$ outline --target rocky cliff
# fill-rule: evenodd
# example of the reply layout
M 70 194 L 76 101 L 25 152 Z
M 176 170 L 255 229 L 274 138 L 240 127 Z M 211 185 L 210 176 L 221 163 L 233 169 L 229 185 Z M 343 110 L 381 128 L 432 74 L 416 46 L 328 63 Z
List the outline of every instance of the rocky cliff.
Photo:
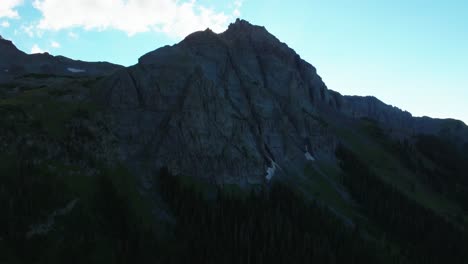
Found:
M 258 183 L 264 182 L 268 170 L 272 174 L 302 168 L 312 151 L 331 152 L 332 145 L 324 143 L 333 140 L 327 135 L 320 132 L 323 124 L 319 120 L 319 113 L 325 109 L 337 109 L 341 98 L 328 91 L 313 66 L 301 59 L 293 50 L 270 34 L 262 27 L 254 26 L 243 20 L 238 20 L 223 33 L 218 35 L 209 30 L 193 33 L 177 45 L 164 47 L 140 57 L 138 65 L 121 70 L 104 81 L 101 99 L 111 110 L 116 119 L 116 132 L 122 140 L 122 156 L 130 162 L 148 162 L 154 167 L 167 165 L 173 170 L 181 173 L 211 178 L 215 181 L 228 181 Z M 319 151 L 318 145 L 325 147 Z
M 224 33 L 216 34 L 209 29 L 191 34 L 178 44 L 160 48 L 141 57 L 137 65 L 120 70 L 103 81 L 99 99 L 110 111 L 115 118 L 115 131 L 120 139 L 122 158 L 137 168 L 146 167 L 155 168 L 166 165 L 178 173 L 210 178 L 214 181 L 261 183 L 275 173 L 300 172 L 310 157 L 325 159 L 331 158 L 337 138 L 325 129 L 327 121 L 334 122 L 338 116 L 354 119 L 366 117 L 379 121 L 389 128 L 399 128 L 404 136 L 424 132 L 436 133 L 439 129 L 437 122 L 414 118 L 408 113 L 387 105 L 372 97 L 345 97 L 328 89 L 313 67 L 286 45 L 278 40 L 263 27 L 253 25 L 243 20 L 236 20 Z M 462 130 L 468 130 L 463 124 Z

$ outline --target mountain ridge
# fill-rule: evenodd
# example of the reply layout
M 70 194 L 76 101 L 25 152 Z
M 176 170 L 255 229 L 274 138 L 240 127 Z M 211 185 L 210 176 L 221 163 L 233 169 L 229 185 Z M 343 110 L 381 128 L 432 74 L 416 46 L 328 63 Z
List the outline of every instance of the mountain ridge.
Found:
M 201 136 L 214 128 L 207 125 L 217 123 L 214 130 L 228 131 L 232 129 L 239 130 L 231 135 L 218 131 L 208 132 L 217 135 L 217 141 L 206 138 L 195 145 L 192 160 L 196 160 L 206 143 L 220 141 L 217 148 L 227 148 L 232 160 L 228 161 L 223 156 L 207 156 L 206 166 L 224 160 L 218 175 L 229 175 L 231 170 L 236 170 L 240 176 L 250 171 L 237 168 L 228 168 L 235 160 L 249 163 L 257 182 L 268 168 L 288 168 L 303 167 L 307 160 L 304 155 L 313 153 L 324 159 L 334 160 L 333 150 L 339 139 L 326 131 L 323 121 L 336 123 L 346 117 L 356 120 L 367 118 L 375 120 L 393 137 L 403 140 L 419 134 L 441 135 L 461 146 L 468 144 L 468 127 L 460 121 L 448 119 L 435 119 L 423 117 L 413 117 L 410 113 L 384 103 L 374 97 L 344 96 L 337 92 L 328 89 L 314 66 L 302 59 L 296 52 L 267 31 L 265 27 L 255 26 L 244 20 L 238 19 L 224 32 L 217 34 L 208 29 L 192 33 L 175 45 L 162 47 L 143 55 L 134 66 L 126 67 L 105 63 L 89 63 L 71 60 L 65 57 L 46 54 L 29 55 L 17 49 L 11 41 L 0 40 L 1 52 L 0 66 L 13 68 L 10 61 L 29 63 L 34 66 L 27 68 L 17 67 L 17 71 L 0 72 L 0 80 L 11 81 L 20 76 L 30 73 L 50 74 L 68 76 L 107 76 L 99 84 L 96 100 L 115 114 L 115 133 L 124 139 L 118 154 L 133 163 L 140 156 L 151 153 L 152 157 L 145 159 L 160 161 L 154 167 L 174 162 L 182 156 L 179 150 L 174 153 L 171 144 L 161 147 L 174 132 L 170 125 L 177 121 L 179 127 L 192 127 L 191 136 L 197 135 Z M 203 165 L 190 161 L 182 171 L 189 172 L 194 165 L 200 172 Z M 212 103 L 194 93 L 201 87 L 204 96 L 213 98 Z M 271 127 L 276 122 L 281 122 L 283 132 Z M 181 139 L 173 139 L 176 144 L 189 140 L 186 134 Z M 275 159 L 286 156 L 286 165 L 279 164 Z M 244 155 L 248 152 L 256 153 L 254 161 Z M 228 143 L 228 137 L 238 137 L 236 144 Z M 197 117 L 188 117 L 186 112 L 198 113 Z M 192 145 L 184 142 L 178 149 Z M 227 126 L 221 122 L 231 119 Z M 284 131 L 294 131 L 293 135 Z M 207 153 L 217 153 L 210 149 Z M 250 133 L 244 136 L 246 129 Z M 164 155 L 161 151 L 170 151 Z M 244 150 L 237 149 L 243 145 Z
M 417 133 L 436 133 L 437 125 L 430 124 L 428 118 L 432 119 L 437 123 L 443 123 L 444 120 L 449 122 L 454 121 L 459 121 L 463 122 L 462 126 L 467 126 L 463 121 L 451 118 L 435 118 L 427 116 L 415 117 L 410 112 L 401 109 L 397 106 L 391 106 L 381 101 L 374 96 L 361 96 L 343 95 L 333 90 L 329 90 L 334 97 L 335 101 L 330 103 L 336 105 L 338 100 L 340 104 L 345 104 L 349 107 L 343 112 L 352 117 L 366 117 L 374 119 L 387 125 L 396 128 L 403 126 L 409 126 Z M 195 32 L 187 36 L 181 43 L 189 42 L 191 38 L 196 38 L 206 36 L 218 36 L 218 39 L 222 39 L 226 35 L 253 34 L 256 36 L 261 35 L 266 36 L 271 41 L 279 43 L 291 51 L 300 58 L 298 54 L 284 43 L 279 41 L 276 37 L 268 32 L 265 27 L 252 25 L 247 21 L 238 18 L 235 23 L 231 23 L 226 31 L 218 34 L 212 32 L 209 28 L 204 31 Z M 153 54 L 159 50 L 159 48 L 140 57 L 139 62 L 143 64 L 148 62 Z M 306 61 L 302 61 L 307 64 L 312 72 L 317 73 L 315 67 Z M 392 120 L 391 116 L 395 116 L 395 120 Z M 320 75 L 316 76 L 321 80 Z M 171 46 L 166 46 L 162 48 L 167 48 Z M 425 129 L 430 130 L 425 132 Z
M 37 54 L 28 54 L 20 50 L 14 45 L 12 41 L 1 38 L 0 41 L 0 83 L 4 83 L 13 82 L 17 78 L 29 74 L 40 74 L 66 76 L 76 76 L 80 77 L 89 76 L 99 76 L 106 75 L 123 66 L 118 65 L 107 62 L 88 62 L 77 60 L 73 60 L 63 56 L 53 56 L 46 52 Z
M 329 90 L 313 66 L 300 58 L 297 53 L 268 32 L 264 27 L 255 26 L 244 20 L 236 20 L 225 32 L 217 34 L 208 29 L 193 33 L 177 44 L 157 49 L 142 56 L 136 65 L 121 70 L 103 80 L 100 100 L 117 118 L 116 134 L 125 139 L 122 152 L 131 163 L 144 157 L 156 161 L 155 168 L 164 164 L 175 164 L 173 170 L 184 174 L 201 172 L 204 167 L 218 164 L 220 171 L 207 173 L 211 175 L 226 175 L 227 181 L 263 181 L 267 168 L 280 168 L 287 169 L 303 167 L 306 162 L 305 153 L 312 152 L 321 158 L 334 160 L 333 150 L 339 139 L 327 132 L 320 119 L 336 122 L 341 118 L 350 117 L 357 120 L 364 117 L 374 119 L 400 140 L 418 134 L 440 134 L 442 129 L 451 139 L 461 141 L 462 145 L 468 141 L 468 128 L 464 126 L 445 126 L 451 121 L 411 117 L 409 113 L 387 105 L 375 98 L 343 96 L 335 91 Z M 229 176 L 233 170 L 237 172 L 236 180 Z M 255 154 L 247 158 L 246 153 Z M 199 162 L 204 155 L 206 160 Z M 224 176 L 217 180 L 225 181 Z M 188 147 L 193 150 L 184 152 Z M 252 179 L 248 173 L 255 175 Z

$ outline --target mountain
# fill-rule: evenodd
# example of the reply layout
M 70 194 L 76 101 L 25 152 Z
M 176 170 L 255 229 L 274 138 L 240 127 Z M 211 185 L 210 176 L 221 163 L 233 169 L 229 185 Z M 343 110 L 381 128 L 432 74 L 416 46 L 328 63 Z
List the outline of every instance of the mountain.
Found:
M 306 147 L 311 151 L 325 138 L 311 138 L 314 130 L 321 129 L 315 117 L 320 108 L 335 108 L 335 99 L 330 96 L 314 68 L 300 59 L 298 55 L 262 28 L 251 25 L 244 21 L 238 21 L 225 32 L 218 35 L 209 30 L 192 34 L 175 46 L 162 48 L 141 57 L 137 65 L 120 71 L 104 80 L 102 98 L 104 104 L 108 106 L 117 118 L 117 133 L 123 140 L 123 151 L 129 161 L 148 162 L 157 167 L 167 164 L 175 171 L 196 176 L 201 173 L 215 181 L 263 183 L 267 167 L 302 168 L 306 162 Z M 202 168 L 212 168 L 207 172 Z M 328 99 L 333 106 L 328 106 Z
M 307 153 L 321 160 L 332 160 L 338 137 L 326 129 L 327 122 L 339 127 L 340 119 L 345 119 L 352 124 L 354 120 L 364 117 L 374 119 L 404 139 L 419 133 L 439 134 L 443 131 L 464 143 L 468 142 L 468 128 L 461 122 L 451 126 L 452 121 L 412 117 L 409 113 L 386 105 L 375 98 L 343 96 L 328 89 L 313 67 L 286 45 L 267 32 L 265 28 L 251 25 L 246 21 L 238 20 L 223 33 L 218 35 L 209 30 L 193 33 L 177 45 L 164 47 L 142 56 L 137 65 L 119 71 L 104 81 L 101 98 L 116 118 L 116 133 L 121 139 L 125 160 L 139 168 L 145 162 L 156 168 L 167 164 L 173 172 L 211 178 L 216 182 L 263 183 L 268 167 L 279 173 L 301 173 L 308 160 Z M 209 167 L 209 172 L 203 169 Z
M 0 68 L 9 69 L 0 74 L 0 208 L 4 208 L 0 220 L 0 263 L 100 263 L 104 262 L 215 263 L 466 263 L 468 259 L 468 157 L 468 127 L 459 120 L 417 117 L 372 97 L 344 96 L 328 88 L 315 68 L 264 28 L 238 19 L 225 32 L 217 34 L 208 29 L 193 33 L 177 44 L 160 48 L 144 55 L 131 67 L 75 61 L 46 54 L 28 55 L 18 50 L 11 42 L 0 39 Z
M 15 78 L 29 74 L 43 74 L 67 76 L 94 76 L 105 75 L 123 66 L 121 66 L 105 62 L 98 62 L 94 63 L 72 60 L 62 56 L 53 56 L 47 53 L 37 54 L 27 54 L 20 50 L 10 41 L 0 37 L 0 83 L 12 82 Z

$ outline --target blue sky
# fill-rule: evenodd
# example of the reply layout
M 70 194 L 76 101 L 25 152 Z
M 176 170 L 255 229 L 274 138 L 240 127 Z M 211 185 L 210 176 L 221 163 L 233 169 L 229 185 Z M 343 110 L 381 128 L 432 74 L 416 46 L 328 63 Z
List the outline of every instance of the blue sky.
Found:
M 89 1 L 65 0 L 0 0 L 0 35 L 13 41 L 18 47 L 28 53 L 46 51 L 52 54 L 90 61 L 108 61 L 125 65 L 134 65 L 140 56 L 161 46 L 178 42 L 189 32 L 209 27 L 221 33 L 237 16 L 265 27 L 317 68 L 328 87 L 343 94 L 362 95 L 373 95 L 385 102 L 409 111 L 417 116 L 425 115 L 444 118 L 449 117 L 460 119 L 468 124 L 468 1 L 376 0 L 322 0 L 269 1 L 251 0 L 95 0 Z

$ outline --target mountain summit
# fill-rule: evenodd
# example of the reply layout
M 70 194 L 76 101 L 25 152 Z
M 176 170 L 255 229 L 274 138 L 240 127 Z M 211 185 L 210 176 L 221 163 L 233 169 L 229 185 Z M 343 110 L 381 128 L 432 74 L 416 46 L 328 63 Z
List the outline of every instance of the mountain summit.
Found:
M 263 183 L 268 168 L 279 173 L 303 167 L 307 161 L 306 154 L 312 152 L 321 158 L 329 159 L 334 147 L 334 138 L 320 131 L 324 129 L 319 120 L 321 112 L 336 111 L 342 104 L 342 98 L 336 93 L 328 91 L 315 69 L 292 50 L 269 33 L 262 27 L 254 26 L 243 20 L 238 20 L 223 33 L 216 34 L 209 30 L 192 33 L 177 45 L 164 47 L 142 56 L 137 65 L 121 70 L 105 80 L 102 99 L 117 118 L 117 133 L 120 138 L 125 138 L 123 146 L 125 158 L 131 161 L 148 162 L 156 167 L 166 164 L 173 170 L 181 173 L 212 178 L 216 181 L 225 181 L 245 183 Z
M 268 171 L 272 174 L 300 173 L 309 159 L 334 160 L 334 149 L 339 140 L 330 127 L 353 126 L 356 118 L 371 118 L 380 122 L 402 139 L 417 133 L 438 133 L 448 121 L 426 120 L 414 118 L 408 113 L 386 105 L 374 98 L 346 97 L 328 89 L 313 66 L 301 59 L 298 54 L 271 34 L 263 27 L 255 26 L 244 20 L 237 19 L 224 33 L 217 34 L 208 29 L 191 34 L 178 44 L 161 48 L 142 56 L 137 65 L 120 70 L 105 80 L 100 99 L 113 113 L 116 118 L 116 132 L 122 140 L 121 152 L 126 160 L 138 167 L 144 162 L 156 167 L 167 165 L 175 172 L 210 178 L 217 182 L 258 183 L 264 182 Z M 464 142 L 468 139 L 467 128 L 463 125 L 458 131 L 448 128 L 447 133 Z

